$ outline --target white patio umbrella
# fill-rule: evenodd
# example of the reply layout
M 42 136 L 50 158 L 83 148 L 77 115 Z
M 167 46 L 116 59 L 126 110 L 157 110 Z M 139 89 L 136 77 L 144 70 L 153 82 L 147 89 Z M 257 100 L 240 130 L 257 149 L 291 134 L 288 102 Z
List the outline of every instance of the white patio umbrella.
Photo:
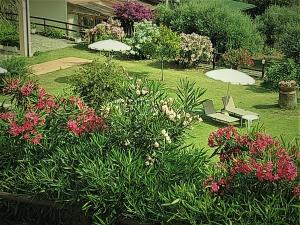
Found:
M 96 42 L 89 45 L 88 48 L 94 50 L 101 51 L 105 51 L 109 52 L 109 57 L 112 51 L 113 52 L 121 52 L 128 51 L 132 48 L 131 47 L 121 42 L 109 39 L 110 40 L 105 40 Z
M 251 85 L 255 83 L 255 81 L 253 78 L 246 74 L 242 72 L 232 69 L 218 69 L 220 70 L 215 70 L 207 72 L 206 75 L 207 76 L 213 79 L 222 81 L 228 83 L 227 94 L 228 97 L 229 90 L 229 86 L 230 84 L 243 85 Z
M 5 69 L 0 67 L 0 74 L 3 74 L 9 72 Z

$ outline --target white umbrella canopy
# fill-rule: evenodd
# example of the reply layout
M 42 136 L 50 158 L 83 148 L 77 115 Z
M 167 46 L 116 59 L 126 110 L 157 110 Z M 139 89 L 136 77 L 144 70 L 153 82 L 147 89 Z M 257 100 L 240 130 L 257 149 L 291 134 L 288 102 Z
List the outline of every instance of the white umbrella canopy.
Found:
M 110 40 L 107 40 L 99 41 L 89 45 L 88 48 L 93 50 L 113 52 L 120 52 L 127 51 L 131 49 L 131 47 L 121 42 L 109 39 Z
M 222 81 L 228 83 L 240 85 L 251 85 L 255 83 L 255 81 L 253 78 L 246 74 L 242 72 L 232 69 L 218 69 L 220 70 L 215 70 L 207 72 L 206 75 L 211 78 L 213 79 Z
M 5 69 L 0 67 L 0 74 L 3 74 L 9 72 Z
M 221 81 L 228 83 L 227 94 L 228 97 L 229 95 L 229 84 L 244 85 L 250 85 L 255 84 L 255 80 L 253 78 L 246 74 L 242 72 L 232 69 L 218 69 L 220 70 L 215 70 L 207 72 L 206 75 L 207 76 L 213 79 Z

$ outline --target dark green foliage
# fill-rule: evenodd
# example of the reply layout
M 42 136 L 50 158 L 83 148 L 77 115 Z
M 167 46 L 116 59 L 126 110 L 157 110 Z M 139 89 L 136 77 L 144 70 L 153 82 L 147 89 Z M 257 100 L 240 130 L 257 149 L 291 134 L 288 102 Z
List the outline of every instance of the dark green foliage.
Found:
M 276 48 L 281 50 L 285 55 L 286 57 L 294 59 L 297 64 L 300 65 L 300 16 L 297 24 L 288 24 L 285 29 L 286 30 L 279 38 L 278 42 L 275 46 Z M 300 9 L 299 12 L 300 14 Z
M 267 67 L 266 72 L 266 76 L 263 84 L 273 89 L 277 90 L 279 85 L 277 84 L 281 81 L 297 80 L 298 84 L 300 83 L 300 69 L 298 65 L 291 59 L 286 60 L 288 61 L 280 62 L 276 62 L 274 61 L 271 65 Z
M 184 3 L 174 9 L 170 9 L 164 6 L 160 6 L 157 11 L 157 22 L 162 23 L 170 27 L 171 29 L 180 33 L 185 33 L 189 34 L 194 32 L 200 35 L 208 36 L 211 40 L 215 48 L 220 52 L 224 52 L 230 49 L 234 49 L 243 48 L 248 50 L 251 52 L 255 52 L 261 50 L 263 43 L 259 33 L 248 16 L 237 10 L 233 10 L 222 3 L 222 1 L 207 1 L 201 0 L 199 1 L 194 0 Z
M 19 34 L 17 25 L 12 23 L 8 21 L 2 20 L 0 18 L 0 43 L 1 45 L 14 46 L 19 46 Z
M 0 87 L 4 86 L 3 85 L 3 79 L 5 79 L 11 77 L 18 78 L 25 77 L 30 73 L 30 69 L 27 63 L 25 58 L 21 57 L 16 57 L 12 56 L 14 57 L 9 57 L 0 61 L 0 66 L 8 71 L 9 72 L 5 74 L 1 74 L 0 83 Z
M 288 57 L 293 58 L 296 62 L 300 63 L 299 59 L 300 57 L 300 6 L 294 7 L 286 7 L 272 6 L 261 16 L 257 17 L 256 21 L 259 31 L 265 36 L 266 44 L 272 47 L 274 47 L 282 51 Z
M 117 98 L 121 88 L 124 79 L 126 74 L 123 68 L 110 60 L 105 62 L 94 61 L 90 64 L 83 66 L 71 79 L 71 83 L 73 91 L 81 97 L 82 97 L 87 104 L 92 105 L 97 108 L 105 102 L 109 102 Z
M 245 2 L 252 4 L 253 4 L 257 7 L 256 8 L 250 10 L 256 15 L 259 15 L 263 13 L 270 7 L 274 5 L 281 6 L 291 6 L 299 4 L 299 1 L 297 0 L 239 0 Z
M 64 31 L 60 29 L 51 27 L 47 27 L 42 31 L 39 33 L 42 35 L 50 38 L 61 39 L 65 37 Z
M 259 31 L 264 34 L 266 40 L 265 40 L 268 45 L 272 46 L 277 42 L 281 35 L 285 33 L 286 26 L 291 25 L 291 26 L 295 25 L 299 23 L 300 17 L 299 12 L 300 14 L 300 7 L 286 7 L 272 6 L 262 15 L 256 18 L 257 28 L 258 26 Z

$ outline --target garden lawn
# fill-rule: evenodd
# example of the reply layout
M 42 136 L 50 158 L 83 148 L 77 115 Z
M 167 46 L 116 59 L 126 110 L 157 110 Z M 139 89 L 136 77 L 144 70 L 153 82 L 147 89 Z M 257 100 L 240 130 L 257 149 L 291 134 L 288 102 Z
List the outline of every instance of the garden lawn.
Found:
M 282 135 L 287 141 L 299 136 L 299 128 L 300 112 L 299 107 L 295 110 L 286 110 L 280 109 L 277 105 L 278 93 L 266 89 L 260 86 L 260 81 L 257 81 L 255 85 L 250 86 L 230 85 L 230 94 L 234 99 L 237 106 L 244 109 L 256 112 L 260 114 L 260 123 L 265 129 L 269 133 L 274 136 L 278 136 Z M 186 77 L 190 80 L 196 82 L 198 86 L 207 89 L 204 98 L 213 100 L 218 111 L 222 108 L 222 104 L 221 97 L 226 94 L 227 84 L 207 78 L 202 70 L 182 70 L 166 66 L 165 72 L 165 79 L 162 83 L 164 84 L 171 96 L 174 96 L 177 84 L 180 79 Z M 62 94 L 68 89 L 68 77 L 75 73 L 78 68 L 74 67 L 68 69 L 56 71 L 47 74 L 32 76 L 48 91 L 53 94 Z M 140 77 L 146 77 L 153 80 L 160 80 L 161 75 L 160 72 L 159 63 L 151 60 L 142 61 L 138 61 L 118 59 L 113 59 L 125 68 L 132 76 L 136 75 Z M 42 53 L 27 60 L 31 65 L 55 59 L 72 56 L 90 59 L 99 58 L 104 61 L 106 59 L 98 53 L 73 47 Z M 197 123 L 190 132 L 190 136 L 187 138 L 187 142 L 203 147 L 207 146 L 207 139 L 210 132 L 215 130 L 219 127 L 224 125 L 206 121 L 201 123 Z

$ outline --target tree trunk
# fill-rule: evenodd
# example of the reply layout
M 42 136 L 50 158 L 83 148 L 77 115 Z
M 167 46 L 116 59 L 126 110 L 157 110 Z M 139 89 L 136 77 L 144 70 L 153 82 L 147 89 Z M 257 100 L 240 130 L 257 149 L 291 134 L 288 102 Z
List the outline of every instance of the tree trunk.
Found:
M 161 58 L 161 81 L 165 80 L 164 79 L 164 60 L 165 59 Z

